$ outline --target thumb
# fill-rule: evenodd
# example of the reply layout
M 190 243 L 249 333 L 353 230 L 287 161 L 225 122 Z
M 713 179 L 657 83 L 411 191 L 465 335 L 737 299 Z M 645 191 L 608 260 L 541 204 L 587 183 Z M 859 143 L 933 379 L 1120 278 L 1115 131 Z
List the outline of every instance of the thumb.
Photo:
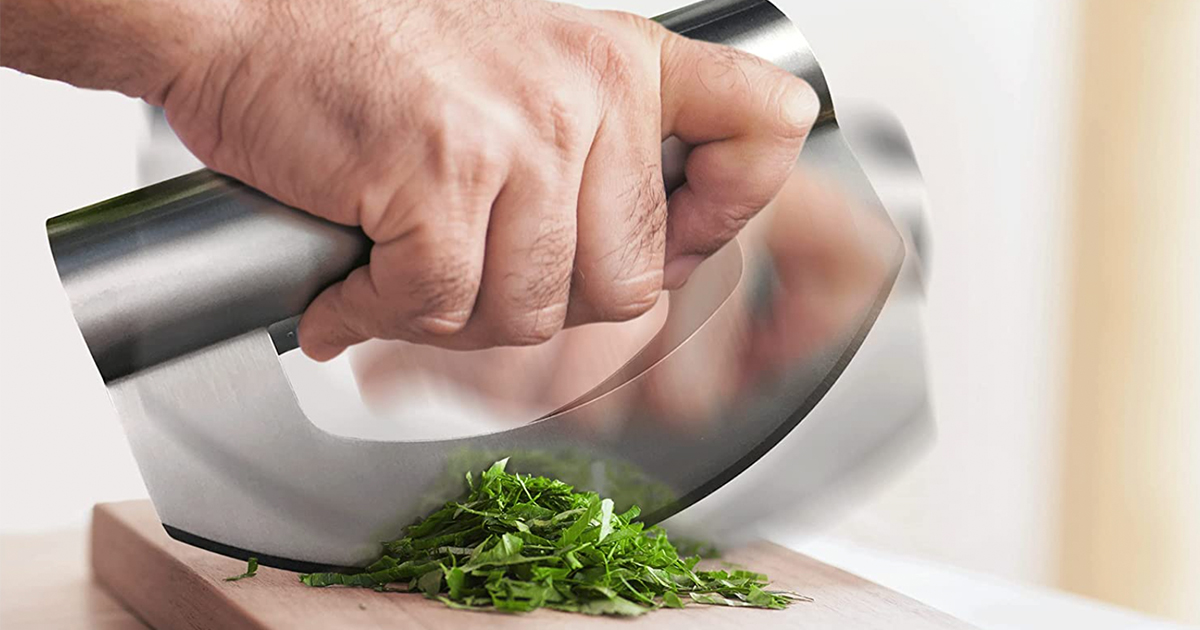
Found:
M 806 82 L 759 58 L 728 47 L 671 35 L 663 41 L 661 64 L 662 121 L 663 137 L 674 136 L 694 147 L 685 164 L 686 183 L 672 194 L 669 204 L 665 278 L 668 289 L 680 287 L 698 263 L 730 240 L 781 189 L 819 112 L 819 98 Z

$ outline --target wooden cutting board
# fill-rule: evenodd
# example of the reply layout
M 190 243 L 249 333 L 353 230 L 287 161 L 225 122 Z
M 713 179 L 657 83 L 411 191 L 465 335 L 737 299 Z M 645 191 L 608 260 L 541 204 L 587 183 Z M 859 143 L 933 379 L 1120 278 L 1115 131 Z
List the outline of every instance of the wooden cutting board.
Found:
M 845 572 L 770 543 L 757 543 L 724 555 L 726 560 L 769 575 L 774 586 L 813 597 L 813 602 L 799 602 L 782 611 L 691 605 L 681 610 L 660 610 L 634 619 L 581 616 L 549 611 L 520 615 L 456 611 L 420 595 L 341 588 L 312 589 L 299 583 L 295 573 L 261 567 L 255 577 L 231 583 L 222 579 L 243 572 L 245 563 L 183 544 L 167 537 L 148 501 L 97 504 L 93 514 L 91 559 L 95 575 L 101 584 L 144 621 L 156 629 L 234 630 L 244 628 L 267 630 L 419 628 L 624 628 L 663 627 L 702 630 L 709 628 L 827 628 L 903 630 L 921 628 L 963 629 L 971 626 L 916 601 Z

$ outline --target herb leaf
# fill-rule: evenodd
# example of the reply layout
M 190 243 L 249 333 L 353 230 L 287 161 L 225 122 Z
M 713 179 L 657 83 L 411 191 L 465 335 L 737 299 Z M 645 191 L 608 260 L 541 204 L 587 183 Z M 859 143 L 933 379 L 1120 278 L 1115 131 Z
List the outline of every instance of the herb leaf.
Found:
M 613 500 L 606 498 L 601 501 L 600 508 L 600 527 L 598 537 L 598 542 L 603 542 L 608 535 L 612 533 L 613 527 L 612 523 L 613 511 Z
M 258 566 L 258 561 L 257 557 L 249 557 L 247 565 L 247 570 L 243 573 L 239 575 L 224 578 L 225 581 L 238 581 L 242 579 L 253 577 L 255 577 Z
M 682 557 L 663 530 L 635 521 L 640 513 L 636 505 L 623 513 L 615 513 L 613 501 L 591 492 L 579 492 L 561 481 L 506 472 L 507 458 L 493 464 L 479 476 L 465 475 L 466 494 L 405 529 L 405 537 L 383 543 L 383 555 L 359 574 L 319 573 L 299 576 L 302 583 L 312 587 L 343 586 L 388 590 L 390 584 L 401 583 L 453 608 L 521 613 L 541 608 L 595 615 L 637 616 L 661 607 L 684 608 L 685 601 L 713 605 L 781 609 L 804 598 L 791 593 L 765 590 L 768 576 L 748 570 L 698 570 L 699 556 Z

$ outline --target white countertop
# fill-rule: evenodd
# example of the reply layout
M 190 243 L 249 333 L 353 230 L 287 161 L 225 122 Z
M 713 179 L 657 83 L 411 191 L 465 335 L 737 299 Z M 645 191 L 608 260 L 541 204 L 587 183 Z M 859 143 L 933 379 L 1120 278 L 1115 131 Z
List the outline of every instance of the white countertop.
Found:
M 986 630 L 1054 630 L 1075 629 L 1098 630 L 1185 630 L 1193 627 L 1158 619 L 1095 600 L 1051 589 L 1026 585 L 925 560 L 871 549 L 840 539 L 824 537 L 801 539 L 784 536 L 771 536 L 775 542 L 899 592 Z

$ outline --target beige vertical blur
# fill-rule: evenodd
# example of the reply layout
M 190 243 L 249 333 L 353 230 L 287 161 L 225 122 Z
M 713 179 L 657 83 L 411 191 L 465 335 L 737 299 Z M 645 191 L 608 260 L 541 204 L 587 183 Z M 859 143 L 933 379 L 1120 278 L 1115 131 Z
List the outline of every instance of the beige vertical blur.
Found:
M 1069 590 L 1184 621 L 1200 621 L 1200 123 L 1200 0 L 1087 0 L 1081 4 L 1083 22 L 1075 203 L 1071 232 L 1075 239 L 1068 361 L 1061 581 Z

